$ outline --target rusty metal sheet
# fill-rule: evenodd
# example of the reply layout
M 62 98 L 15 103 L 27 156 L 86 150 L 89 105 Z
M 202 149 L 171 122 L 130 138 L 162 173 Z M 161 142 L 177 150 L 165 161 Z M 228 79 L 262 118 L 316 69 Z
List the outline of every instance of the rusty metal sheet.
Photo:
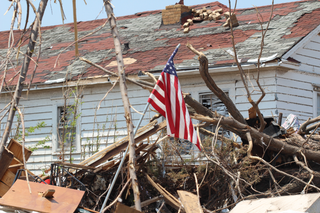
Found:
M 28 187 L 27 182 L 23 180 L 17 180 L 4 196 L 0 200 L 0 205 L 12 207 L 26 210 L 44 212 L 60 213 L 64 212 L 65 213 L 73 213 L 76 209 L 80 202 L 84 194 L 84 191 L 75 190 L 56 186 L 42 184 L 40 183 L 30 182 L 30 185 L 32 193 L 30 195 Z M 42 196 L 49 188 L 55 190 L 54 197 L 49 199 Z

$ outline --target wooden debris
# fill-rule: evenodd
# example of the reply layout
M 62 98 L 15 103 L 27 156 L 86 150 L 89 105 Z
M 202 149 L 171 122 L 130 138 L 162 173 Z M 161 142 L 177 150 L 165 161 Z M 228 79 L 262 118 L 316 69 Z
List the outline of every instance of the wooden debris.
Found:
M 222 14 L 223 13 L 223 9 L 222 8 L 214 10 L 213 14 L 214 13 L 218 13 Z
M 190 192 L 179 190 L 178 189 L 178 194 L 186 212 L 187 213 L 203 213 L 202 207 L 200 206 L 199 205 L 198 199 L 197 195 L 194 194 Z
M 22 145 L 20 143 L 13 139 L 11 139 L 7 147 L 14 155 L 19 161 L 23 162 L 23 160 Z M 26 162 L 28 160 L 32 153 L 32 151 L 25 147 L 24 148 Z
M 230 27 L 232 23 L 232 27 L 236 27 L 240 25 L 239 24 L 235 14 L 233 13 L 232 12 L 231 16 L 229 12 L 225 12 L 224 15 L 225 16 L 227 20 L 226 21 L 223 25 L 225 27 Z
M 48 189 L 47 191 L 43 193 L 42 197 L 49 198 L 53 198 L 53 196 L 55 192 L 55 190 L 53 189 Z
M 150 176 L 148 175 L 147 174 L 147 178 L 150 183 L 154 188 L 158 190 L 158 191 L 164 198 L 166 202 L 167 203 L 172 207 L 177 210 L 179 210 L 181 206 L 181 204 L 177 198 L 176 198 L 167 191 L 160 185 L 154 182 Z M 181 212 L 185 212 L 184 208 L 181 208 Z
M 200 17 L 195 17 L 191 20 L 193 20 L 193 22 L 202 22 L 204 20 Z
M 1 169 L 0 172 L 0 181 L 1 179 L 5 173 L 7 169 L 11 163 L 14 157 L 13 153 L 6 148 L 5 147 L 3 154 L 2 153 L 2 158 L 0 160 Z
M 98 152 L 92 156 L 85 160 L 80 163 L 79 165 L 93 166 L 97 166 L 105 162 L 110 158 L 118 154 L 127 147 L 128 143 L 128 137 L 126 137 L 122 139 L 113 144 Z M 154 134 L 162 129 L 166 127 L 166 122 L 161 122 L 158 126 L 156 120 L 139 129 L 135 137 L 135 143 L 137 143 Z
M 189 26 L 192 26 L 193 24 L 193 20 L 191 19 L 187 19 L 187 21 L 189 24 Z
M 144 207 L 149 205 L 153 203 L 158 201 L 159 200 L 163 199 L 163 197 L 161 196 L 157 196 L 159 197 L 152 198 L 148 200 L 141 202 L 141 207 Z M 132 209 L 134 206 L 131 206 Z
M 77 190 L 71 189 L 55 186 L 38 183 L 32 182 L 29 183 L 33 192 L 30 194 L 27 186 L 27 182 L 22 180 L 17 180 L 10 189 L 0 200 L 0 205 L 33 211 L 46 212 L 58 213 L 65 212 L 74 212 L 79 204 L 84 194 L 84 191 Z M 45 192 L 50 189 L 56 190 L 55 191 L 54 203 L 51 199 L 45 199 L 37 192 Z
M 185 22 L 183 25 L 184 28 L 190 27 L 188 26 L 190 25 L 189 22 Z
M 9 190 L 12 185 L 16 175 L 17 171 L 24 168 L 22 161 L 23 161 L 23 157 L 22 146 L 20 143 L 13 139 L 11 139 L 9 143 L 7 148 L 5 147 L 0 164 L 1 165 L 0 174 L 0 178 L 1 182 L 0 187 L 0 196 L 4 196 L 7 191 Z M 26 162 L 28 160 L 32 153 L 33 152 L 26 148 L 24 148 Z M 24 172 L 21 174 L 25 176 Z M 30 174 L 34 175 L 34 174 L 30 172 Z
M 74 168 L 87 170 L 89 171 L 93 171 L 97 169 L 95 168 L 97 167 L 87 166 L 76 164 L 69 163 L 57 161 L 58 162 L 53 162 L 56 164 L 63 165 L 61 166 L 66 166 Z
M 119 202 L 118 201 L 116 208 L 115 213 L 141 213 L 141 211 L 139 211 L 133 208 L 127 206 Z

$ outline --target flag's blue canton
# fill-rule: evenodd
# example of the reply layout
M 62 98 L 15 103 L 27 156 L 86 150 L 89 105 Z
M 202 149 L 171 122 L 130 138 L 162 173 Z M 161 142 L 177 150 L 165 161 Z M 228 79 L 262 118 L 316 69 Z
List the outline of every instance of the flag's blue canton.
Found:
M 179 47 L 176 47 L 176 48 L 169 59 L 165 67 L 164 68 L 163 72 L 164 72 L 177 76 L 175 66 L 174 68 L 173 58 L 177 52 Z

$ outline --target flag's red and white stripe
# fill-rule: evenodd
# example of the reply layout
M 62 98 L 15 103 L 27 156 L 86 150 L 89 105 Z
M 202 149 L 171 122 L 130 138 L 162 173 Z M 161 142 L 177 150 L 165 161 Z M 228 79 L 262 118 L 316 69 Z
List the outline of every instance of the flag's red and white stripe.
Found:
M 169 72 L 164 70 L 161 74 L 156 85 L 151 94 L 148 101 L 162 116 L 166 117 L 167 121 L 167 133 L 169 136 L 188 140 L 194 144 L 200 149 L 200 144 L 197 135 L 196 131 L 195 131 L 188 111 L 184 101 L 179 81 L 175 71 L 170 70 Z M 169 65 L 169 61 L 167 65 L 167 69 L 172 69 Z M 172 65 L 173 65 L 172 59 L 171 61 Z

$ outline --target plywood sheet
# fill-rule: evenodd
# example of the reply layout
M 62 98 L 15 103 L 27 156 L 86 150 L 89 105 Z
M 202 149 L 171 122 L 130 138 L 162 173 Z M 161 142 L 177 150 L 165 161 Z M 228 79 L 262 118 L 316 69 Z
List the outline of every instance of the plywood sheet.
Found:
M 80 202 L 84 194 L 84 191 L 82 191 L 60 187 L 38 183 L 30 182 L 30 185 L 32 193 L 30 195 L 28 188 L 27 182 L 23 180 L 17 180 L 9 190 L 0 200 L 0 205 L 12 207 L 26 210 L 43 212 L 62 213 L 62 212 L 67 213 L 73 213 L 76 209 Z M 49 188 L 55 190 L 54 197 L 49 199 L 42 197 L 42 193 L 46 192 Z

